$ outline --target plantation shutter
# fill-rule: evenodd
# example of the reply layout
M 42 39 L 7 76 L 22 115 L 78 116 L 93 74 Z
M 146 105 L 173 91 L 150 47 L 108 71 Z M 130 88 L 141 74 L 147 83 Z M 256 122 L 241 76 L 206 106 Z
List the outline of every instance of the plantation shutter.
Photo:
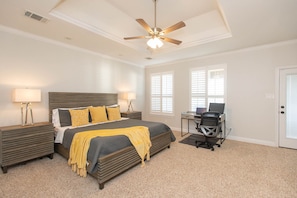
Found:
M 197 68 L 192 70 L 191 73 L 191 111 L 195 111 L 197 107 L 201 107 L 208 108 L 209 104 L 209 103 L 213 102 L 218 103 L 224 103 L 225 99 L 225 74 L 226 70 L 225 69 L 225 65 L 221 65 L 223 66 L 217 66 L 216 68 L 210 67 Z
M 153 74 L 151 77 L 151 112 L 154 113 L 173 113 L 173 74 L 171 73 L 164 73 L 160 74 Z
M 211 103 L 209 102 L 223 103 L 224 101 L 224 71 L 223 69 L 220 69 L 216 70 L 209 70 L 208 73 L 208 102 Z
M 173 82 L 173 78 L 172 74 L 166 74 L 162 75 L 162 112 L 167 113 L 172 113 L 173 111 L 173 98 L 172 100 L 173 94 L 173 85 L 172 87 Z
M 192 97 L 191 98 L 191 110 L 194 111 L 196 110 L 196 107 L 206 107 L 206 73 L 205 69 L 202 69 L 198 70 L 192 71 L 191 90 Z
M 161 76 L 159 75 L 152 75 L 151 80 L 151 111 L 154 112 L 161 112 Z

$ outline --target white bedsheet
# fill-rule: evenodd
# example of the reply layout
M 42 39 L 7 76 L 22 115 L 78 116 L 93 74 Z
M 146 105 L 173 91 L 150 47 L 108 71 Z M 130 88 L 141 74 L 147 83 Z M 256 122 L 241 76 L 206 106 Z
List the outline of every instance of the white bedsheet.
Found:
M 98 123 L 92 124 L 91 122 L 90 124 L 76 127 L 69 126 L 61 127 L 55 127 L 55 143 L 60 143 L 60 145 L 63 141 L 64 134 L 66 129 L 73 128 L 77 128 L 89 126 L 94 125 L 102 124 L 107 123 L 120 121 L 130 119 L 128 118 L 123 118 L 123 116 L 120 120 L 112 121 L 110 121 Z

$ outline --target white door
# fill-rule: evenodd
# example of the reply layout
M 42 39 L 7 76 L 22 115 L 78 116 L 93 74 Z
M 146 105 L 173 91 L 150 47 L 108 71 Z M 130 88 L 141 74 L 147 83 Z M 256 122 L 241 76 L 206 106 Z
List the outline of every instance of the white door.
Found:
M 280 86 L 279 84 L 280 91 L 279 98 L 280 103 L 279 106 L 279 146 L 282 147 L 297 149 L 297 66 L 292 68 L 280 69 Z

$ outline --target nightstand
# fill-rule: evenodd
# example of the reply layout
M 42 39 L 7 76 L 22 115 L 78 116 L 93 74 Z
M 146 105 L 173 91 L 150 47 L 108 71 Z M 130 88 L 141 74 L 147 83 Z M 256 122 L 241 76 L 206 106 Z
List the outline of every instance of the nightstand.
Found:
M 23 162 L 40 157 L 47 156 L 51 159 L 53 159 L 54 149 L 54 129 L 52 123 L 46 122 L 39 123 L 35 123 L 34 125 L 28 125 L 24 126 L 18 125 L 12 126 L 0 127 L 0 163 L 3 173 L 7 173 L 8 166 L 14 165 Z
M 133 119 L 137 119 L 141 120 L 142 118 L 142 112 L 136 111 L 132 111 L 134 112 L 121 112 L 121 117 L 124 117 Z

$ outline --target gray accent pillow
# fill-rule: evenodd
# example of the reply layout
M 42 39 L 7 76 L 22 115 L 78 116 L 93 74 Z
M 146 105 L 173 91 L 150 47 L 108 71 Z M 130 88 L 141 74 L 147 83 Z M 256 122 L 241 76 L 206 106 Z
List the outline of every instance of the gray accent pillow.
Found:
M 60 123 L 61 127 L 67 126 L 71 126 L 72 125 L 71 118 L 69 110 L 63 110 L 59 109 L 59 113 Z

